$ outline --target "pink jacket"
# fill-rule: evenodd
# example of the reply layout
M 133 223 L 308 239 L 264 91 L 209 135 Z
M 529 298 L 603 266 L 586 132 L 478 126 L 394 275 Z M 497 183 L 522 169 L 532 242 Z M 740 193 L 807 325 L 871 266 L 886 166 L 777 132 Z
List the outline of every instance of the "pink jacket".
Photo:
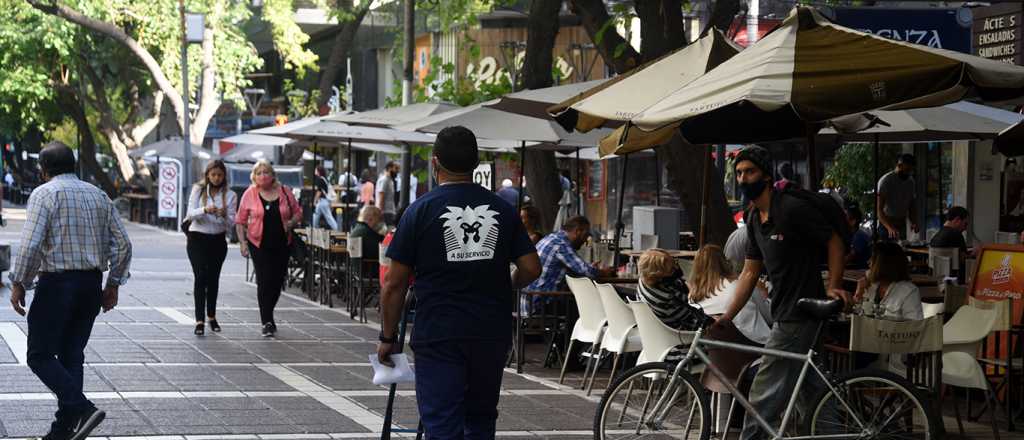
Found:
M 250 186 L 242 196 L 235 218 L 235 223 L 246 226 L 248 240 L 256 246 L 260 247 L 263 231 L 263 220 L 265 212 L 264 206 L 260 200 L 259 189 L 255 186 Z M 281 193 L 279 206 L 282 223 L 286 223 L 295 215 L 302 215 L 302 210 L 289 187 L 282 185 L 280 187 Z M 293 238 L 285 230 L 289 245 Z

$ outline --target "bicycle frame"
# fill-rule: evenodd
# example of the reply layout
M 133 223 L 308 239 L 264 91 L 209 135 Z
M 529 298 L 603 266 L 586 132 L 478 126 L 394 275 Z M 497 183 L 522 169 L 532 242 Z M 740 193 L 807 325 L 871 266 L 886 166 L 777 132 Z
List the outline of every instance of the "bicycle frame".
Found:
M 788 426 L 798 394 L 794 392 L 789 400 L 778 430 L 774 429 L 733 384 L 712 362 L 702 347 L 715 347 L 800 361 L 804 363 L 793 391 L 800 390 L 805 381 L 809 369 L 812 369 L 850 413 L 861 430 L 865 428 L 864 424 L 841 395 L 837 392 L 829 379 L 814 362 L 815 351 L 811 349 L 805 354 L 796 353 L 726 342 L 704 339 L 703 335 L 704 329 L 698 329 L 685 357 L 677 365 L 663 393 L 655 404 L 644 422 L 652 426 L 661 426 L 669 409 L 669 402 L 676 399 L 676 390 L 681 372 L 688 367 L 695 358 L 703 362 L 707 371 L 711 372 L 726 387 L 733 397 L 745 410 L 747 414 L 753 416 L 759 425 L 775 440 L 840 439 L 853 439 L 861 437 L 861 433 L 809 436 L 784 437 L 783 434 Z

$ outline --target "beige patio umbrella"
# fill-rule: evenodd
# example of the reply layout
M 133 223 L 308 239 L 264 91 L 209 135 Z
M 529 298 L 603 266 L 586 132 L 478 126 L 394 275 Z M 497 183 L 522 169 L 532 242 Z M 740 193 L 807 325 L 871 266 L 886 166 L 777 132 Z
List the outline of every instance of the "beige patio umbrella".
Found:
M 833 24 L 812 8 L 796 7 L 782 25 L 754 45 L 633 116 L 618 141 L 618 145 L 628 145 L 637 128 L 647 132 L 678 127 L 684 138 L 694 144 L 757 142 L 809 137 L 836 118 L 874 110 L 892 110 L 939 106 L 970 97 L 978 97 L 987 101 L 1002 101 L 1024 96 L 1024 68 L 961 53 L 887 39 Z
M 600 127 L 615 128 L 666 96 L 683 87 L 738 53 L 742 48 L 736 45 L 716 29 L 704 37 L 689 45 L 647 63 L 548 109 L 549 114 L 566 129 L 587 132 Z M 672 133 L 672 128 L 652 133 L 637 133 L 630 141 L 645 147 L 665 142 Z M 602 155 L 612 154 L 622 133 L 620 129 L 607 138 L 615 141 L 600 150 Z

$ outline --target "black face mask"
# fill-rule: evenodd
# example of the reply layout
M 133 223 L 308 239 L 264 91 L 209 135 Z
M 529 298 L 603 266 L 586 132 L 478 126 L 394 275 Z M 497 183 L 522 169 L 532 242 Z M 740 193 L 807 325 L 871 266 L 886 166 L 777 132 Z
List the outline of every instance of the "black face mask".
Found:
M 749 183 L 740 183 L 739 188 L 744 198 L 749 201 L 755 201 L 766 189 L 768 182 L 765 180 L 760 180 Z
M 906 172 L 896 172 L 897 176 L 902 180 L 907 180 L 911 177 L 910 173 Z

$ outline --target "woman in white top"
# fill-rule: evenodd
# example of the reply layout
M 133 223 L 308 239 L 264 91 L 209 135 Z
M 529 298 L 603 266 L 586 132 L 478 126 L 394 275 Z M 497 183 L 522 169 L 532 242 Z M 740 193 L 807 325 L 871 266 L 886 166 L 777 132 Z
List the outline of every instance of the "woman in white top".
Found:
M 187 219 L 190 223 L 187 233 L 187 252 L 194 273 L 195 329 L 194 334 L 201 337 L 205 332 L 205 322 L 208 318 L 211 329 L 218 333 L 221 329 L 216 319 L 216 303 L 219 287 L 219 276 L 227 254 L 226 231 L 233 226 L 237 205 L 237 196 L 226 185 L 226 167 L 221 160 L 213 160 L 206 167 L 203 180 L 193 186 L 189 201 Z
M 864 314 L 885 319 L 900 320 L 923 320 L 922 303 L 918 287 L 911 281 L 907 259 L 902 248 L 897 243 L 887 242 L 879 242 L 874 248 L 866 277 L 859 280 L 854 298 Z
M 732 301 L 736 292 L 737 278 L 730 263 L 721 247 L 714 245 L 705 245 L 695 258 L 692 274 L 688 283 L 690 288 L 689 299 L 691 303 L 700 306 L 706 314 L 714 316 L 725 313 Z M 763 344 L 767 342 L 771 327 L 770 308 L 764 291 L 758 287 L 745 305 L 732 321 L 741 334 L 754 343 Z

